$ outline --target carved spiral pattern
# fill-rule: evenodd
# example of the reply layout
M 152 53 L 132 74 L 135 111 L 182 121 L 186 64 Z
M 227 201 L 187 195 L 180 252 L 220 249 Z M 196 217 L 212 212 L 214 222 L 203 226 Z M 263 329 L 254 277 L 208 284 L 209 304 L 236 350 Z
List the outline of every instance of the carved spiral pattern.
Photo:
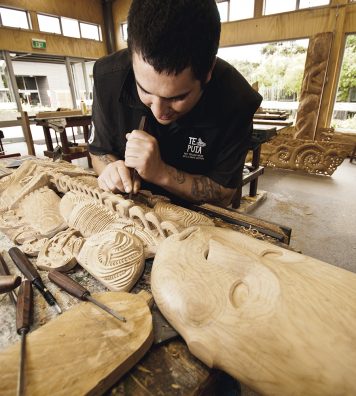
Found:
M 74 206 L 74 207 L 68 219 L 68 225 L 73 228 L 79 231 L 84 237 L 88 237 L 92 235 L 102 231 L 108 228 L 112 224 L 120 220 L 115 214 L 103 206 L 97 203 L 90 201 L 84 201 Z
M 184 227 L 187 227 L 195 225 L 212 225 L 214 224 L 212 220 L 205 216 L 196 212 L 187 209 L 165 202 L 157 202 L 154 208 L 155 212 L 159 215 L 160 218 L 167 221 L 171 221 L 175 222 Z
M 122 230 L 110 230 L 94 235 L 86 240 L 77 258 L 78 262 L 89 272 L 111 290 L 120 291 L 126 291 L 131 289 L 141 275 L 144 265 L 144 253 L 142 243 L 134 236 Z

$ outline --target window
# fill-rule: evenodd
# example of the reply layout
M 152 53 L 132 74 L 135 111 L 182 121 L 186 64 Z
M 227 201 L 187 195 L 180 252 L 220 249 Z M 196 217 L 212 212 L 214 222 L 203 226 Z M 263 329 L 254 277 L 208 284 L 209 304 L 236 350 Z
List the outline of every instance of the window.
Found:
M 299 9 L 315 7 L 329 4 L 330 1 L 328 0 L 300 0 Z
M 341 131 L 351 132 L 356 134 L 356 34 L 351 34 L 347 36 L 340 76 L 336 100 L 332 119 L 331 126 Z
M 236 20 L 240 20 L 244 19 L 253 18 L 254 14 L 254 0 L 230 0 L 230 7 L 229 20 L 231 21 Z
M 221 22 L 226 22 L 230 19 L 228 18 L 229 8 L 229 1 L 221 1 L 217 2 L 217 5 L 220 16 Z
M 15 99 L 14 92 L 12 88 L 11 81 L 8 69 L 5 60 L 4 56 L 2 51 L 0 51 L 0 121 L 16 120 L 16 119 L 20 114 L 17 109 L 17 105 Z
M 225 22 L 229 21 L 246 19 L 249 18 L 253 18 L 254 14 L 254 0 L 217 0 L 217 6 L 220 14 L 221 22 Z
M 29 14 L 25 11 L 17 10 L 8 8 L 0 7 L 1 22 L 3 26 L 14 27 L 26 29 L 30 29 L 30 25 L 28 15 Z
M 265 0 L 264 9 L 264 15 L 267 15 L 279 13 L 295 10 L 296 8 L 296 0 L 286 0 L 282 1 L 278 0 Z
M 308 40 L 296 40 L 271 43 L 248 45 L 225 48 L 220 48 L 218 52 L 218 56 L 224 59 L 234 66 L 251 84 L 255 84 L 263 98 L 262 106 L 264 109 L 283 110 L 289 111 L 290 115 L 290 120 L 292 121 L 296 113 L 298 107 L 308 44 Z
M 40 31 L 60 34 L 62 33 L 61 28 L 60 21 L 58 17 L 45 15 L 41 14 L 37 14 L 39 26 Z
M 80 26 L 81 36 L 82 38 L 86 38 L 95 40 L 100 41 L 101 36 L 99 28 L 99 26 L 94 24 L 90 24 L 82 22 L 80 22 Z
M 282 1 L 278 0 L 265 0 L 264 5 L 264 15 L 267 15 L 279 13 L 291 11 L 299 9 L 303 9 L 307 8 L 316 7 L 329 4 L 331 0 L 286 0 Z
M 125 41 L 127 41 L 128 37 L 128 32 L 127 30 L 128 26 L 127 22 L 125 22 L 121 24 L 121 31 L 122 39 Z
M 71 37 L 80 38 L 80 33 L 78 20 L 73 19 L 69 18 L 61 17 L 61 20 L 63 35 Z

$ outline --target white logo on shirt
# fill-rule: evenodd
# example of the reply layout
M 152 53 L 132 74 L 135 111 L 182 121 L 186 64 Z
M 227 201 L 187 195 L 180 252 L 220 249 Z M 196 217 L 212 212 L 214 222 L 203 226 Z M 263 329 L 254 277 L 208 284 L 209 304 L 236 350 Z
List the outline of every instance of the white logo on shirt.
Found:
M 93 121 L 91 125 L 90 135 L 88 141 L 89 144 L 92 144 L 94 140 L 95 136 L 95 127 Z
M 203 139 L 194 137 L 189 137 L 189 142 L 187 146 L 186 150 L 183 155 L 183 158 L 196 159 L 200 160 L 204 160 L 204 156 L 202 152 L 204 147 L 206 147 L 206 143 L 201 140 Z

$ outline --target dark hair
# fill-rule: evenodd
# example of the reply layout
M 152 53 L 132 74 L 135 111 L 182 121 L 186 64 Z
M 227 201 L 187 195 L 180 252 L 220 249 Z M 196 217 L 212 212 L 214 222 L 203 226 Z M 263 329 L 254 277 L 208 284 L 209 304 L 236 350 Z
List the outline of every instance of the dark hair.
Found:
M 159 73 L 178 74 L 186 68 L 190 66 L 196 78 L 204 83 L 208 73 L 213 65 L 218 48 L 221 28 L 220 17 L 215 0 L 133 0 L 130 9 L 128 17 L 128 47 L 131 55 L 136 52 Z

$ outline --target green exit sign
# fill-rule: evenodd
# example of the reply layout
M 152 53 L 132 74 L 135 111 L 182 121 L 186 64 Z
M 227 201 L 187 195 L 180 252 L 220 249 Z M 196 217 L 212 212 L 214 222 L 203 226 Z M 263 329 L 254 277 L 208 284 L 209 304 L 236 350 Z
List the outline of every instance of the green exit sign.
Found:
M 46 49 L 46 40 L 38 39 L 32 39 L 32 47 L 36 49 Z

